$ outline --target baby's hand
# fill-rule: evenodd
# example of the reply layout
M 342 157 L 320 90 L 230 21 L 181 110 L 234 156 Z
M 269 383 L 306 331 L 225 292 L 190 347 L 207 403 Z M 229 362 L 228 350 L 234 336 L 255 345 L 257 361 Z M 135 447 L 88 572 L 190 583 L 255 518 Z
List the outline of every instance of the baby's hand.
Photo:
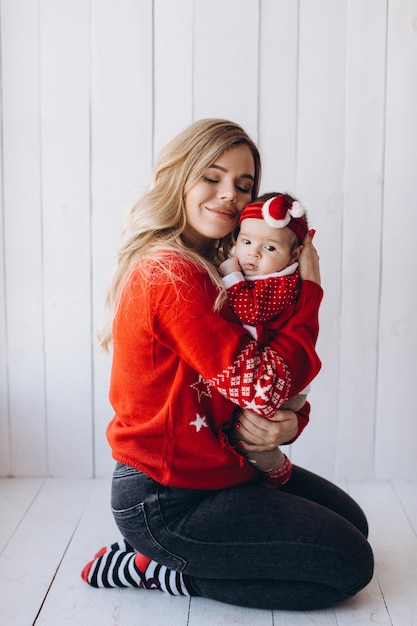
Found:
M 241 268 L 238 260 L 237 257 L 232 257 L 228 259 L 227 259 L 220 264 L 219 269 L 221 276 L 224 276 L 232 273 L 241 271 Z

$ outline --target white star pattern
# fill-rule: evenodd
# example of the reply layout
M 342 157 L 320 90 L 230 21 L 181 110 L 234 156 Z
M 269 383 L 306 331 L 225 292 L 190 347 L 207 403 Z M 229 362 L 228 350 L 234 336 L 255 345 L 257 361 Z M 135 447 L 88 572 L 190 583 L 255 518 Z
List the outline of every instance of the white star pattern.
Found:
M 229 366 L 207 382 L 212 387 L 216 389 L 219 393 L 239 406 L 245 408 L 265 417 L 270 417 L 282 403 L 282 399 L 288 395 L 291 379 L 287 368 L 285 364 L 272 348 L 265 346 L 260 354 L 250 357 L 258 348 L 256 342 L 251 342 L 235 359 L 233 365 Z M 196 389 L 198 383 L 194 383 Z
M 198 381 L 190 385 L 190 387 L 196 391 L 198 395 L 198 400 L 200 404 L 201 402 L 201 396 L 205 395 L 206 396 L 210 398 L 211 396 L 210 385 L 209 381 L 207 381 L 200 373 Z
M 263 415 L 264 417 L 268 417 L 274 413 L 275 409 L 265 404 L 257 403 L 256 398 L 249 402 L 242 402 L 241 404 L 242 408 L 246 409 L 255 413 L 259 415 Z
M 257 404 L 255 399 L 254 399 L 250 402 L 245 403 L 244 408 L 255 413 L 256 413 L 259 411 L 259 407 Z
M 196 418 L 195 420 L 190 422 L 189 425 L 191 426 L 195 426 L 196 430 L 196 432 L 200 432 L 201 428 L 203 427 L 207 428 L 208 426 L 205 416 L 201 416 L 198 414 L 196 414 Z
M 272 387 L 272 385 L 262 385 L 262 382 L 258 381 L 255 386 L 255 390 L 256 392 L 255 396 L 256 398 L 260 398 L 267 401 L 269 398 L 267 393 Z

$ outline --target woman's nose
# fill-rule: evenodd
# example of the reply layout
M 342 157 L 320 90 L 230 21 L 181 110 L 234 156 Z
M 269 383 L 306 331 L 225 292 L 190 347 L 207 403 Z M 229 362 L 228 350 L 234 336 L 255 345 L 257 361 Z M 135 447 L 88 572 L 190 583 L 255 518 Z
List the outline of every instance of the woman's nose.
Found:
M 226 185 L 222 187 L 223 188 L 219 191 L 219 195 L 222 200 L 225 200 L 230 202 L 234 202 L 236 199 L 236 191 L 234 187 L 235 186 L 230 185 L 230 186 Z

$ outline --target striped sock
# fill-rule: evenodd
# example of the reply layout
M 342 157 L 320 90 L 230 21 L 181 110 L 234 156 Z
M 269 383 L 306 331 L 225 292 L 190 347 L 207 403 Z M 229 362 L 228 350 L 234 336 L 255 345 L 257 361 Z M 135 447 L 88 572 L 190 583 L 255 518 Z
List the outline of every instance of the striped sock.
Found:
M 151 589 L 159 589 L 171 595 L 191 596 L 191 592 L 188 588 L 182 574 L 157 563 L 135 551 L 126 541 L 122 541 L 103 548 L 95 555 L 94 559 L 85 566 L 81 575 L 84 580 L 93 587 L 131 587 Z

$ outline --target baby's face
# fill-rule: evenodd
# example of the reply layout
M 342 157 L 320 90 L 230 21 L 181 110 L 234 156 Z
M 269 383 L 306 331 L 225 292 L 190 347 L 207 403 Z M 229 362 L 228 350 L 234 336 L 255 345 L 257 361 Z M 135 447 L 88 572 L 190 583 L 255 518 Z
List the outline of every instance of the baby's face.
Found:
M 265 275 L 282 270 L 297 259 L 301 249 L 301 245 L 293 250 L 296 237 L 292 230 L 286 227 L 280 229 L 270 227 L 264 220 L 252 218 L 242 220 L 240 231 L 236 243 L 234 256 L 238 259 L 244 275 L 251 276 Z

